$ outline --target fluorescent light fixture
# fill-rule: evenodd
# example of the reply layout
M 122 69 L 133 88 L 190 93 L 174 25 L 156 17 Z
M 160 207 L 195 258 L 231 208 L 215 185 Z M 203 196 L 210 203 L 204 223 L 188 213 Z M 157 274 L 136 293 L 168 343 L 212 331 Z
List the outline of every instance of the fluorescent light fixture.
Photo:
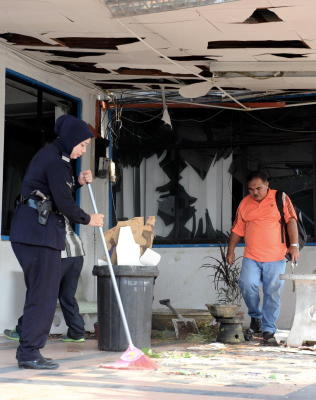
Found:
M 110 10 L 113 17 L 123 17 L 146 14 L 162 12 L 175 10 L 180 9 L 198 7 L 209 5 L 225 3 L 239 0 L 104 0 L 105 4 Z

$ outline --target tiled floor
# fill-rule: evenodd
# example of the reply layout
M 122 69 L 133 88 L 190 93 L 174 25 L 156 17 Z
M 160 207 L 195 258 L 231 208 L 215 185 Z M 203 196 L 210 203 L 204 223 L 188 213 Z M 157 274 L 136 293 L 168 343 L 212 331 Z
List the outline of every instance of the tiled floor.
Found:
M 130 371 L 110 370 L 99 368 L 100 363 L 117 360 L 120 354 L 111 352 L 99 352 L 95 340 L 89 340 L 81 344 L 66 344 L 56 340 L 50 340 L 43 351 L 43 355 L 52 357 L 60 362 L 60 368 L 53 371 L 40 371 L 18 369 L 15 362 L 15 354 L 16 344 L 0 336 L 0 400 L 92 400 L 96 399 L 117 400 L 174 400 L 178 399 L 189 400 L 209 399 L 214 400 L 250 399 L 257 400 L 316 400 L 316 352 L 299 350 L 292 352 L 288 349 L 277 347 L 262 347 L 259 342 L 248 344 L 222 347 L 213 344 L 207 345 L 197 345 L 178 343 L 153 348 L 162 357 L 155 359 L 160 369 L 153 371 Z

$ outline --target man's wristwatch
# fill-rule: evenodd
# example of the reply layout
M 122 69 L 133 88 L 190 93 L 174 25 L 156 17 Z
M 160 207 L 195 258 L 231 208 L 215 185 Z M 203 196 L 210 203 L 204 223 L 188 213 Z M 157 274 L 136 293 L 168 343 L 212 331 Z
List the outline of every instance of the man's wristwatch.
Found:
M 291 247 L 295 247 L 299 248 L 299 243 L 291 243 L 290 245 Z

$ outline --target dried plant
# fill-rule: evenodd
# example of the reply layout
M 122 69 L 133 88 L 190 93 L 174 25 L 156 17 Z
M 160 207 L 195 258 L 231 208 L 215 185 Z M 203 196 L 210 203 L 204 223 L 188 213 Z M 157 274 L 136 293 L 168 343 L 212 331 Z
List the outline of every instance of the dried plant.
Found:
M 212 281 L 217 292 L 217 299 L 220 304 L 240 304 L 241 298 L 241 294 L 239 286 L 239 279 L 241 267 L 238 260 L 243 257 L 238 257 L 232 265 L 228 264 L 226 260 L 226 253 L 227 245 L 220 244 L 219 247 L 220 253 L 220 257 L 218 258 L 210 256 L 206 258 L 210 261 L 205 263 L 200 268 L 210 268 L 213 272 L 209 275 L 213 278 Z

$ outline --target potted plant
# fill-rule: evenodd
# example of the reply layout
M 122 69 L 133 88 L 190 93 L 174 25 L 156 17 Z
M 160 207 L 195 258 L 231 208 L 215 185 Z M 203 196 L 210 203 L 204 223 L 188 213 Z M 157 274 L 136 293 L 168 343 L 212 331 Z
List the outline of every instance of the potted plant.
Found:
M 212 278 L 212 282 L 217 293 L 217 304 L 206 304 L 206 305 L 211 313 L 215 318 L 231 318 L 235 316 L 240 306 L 241 296 L 239 285 L 239 278 L 241 267 L 240 261 L 237 261 L 243 257 L 238 257 L 232 265 L 228 264 L 226 260 L 226 254 L 227 244 L 219 244 L 219 256 L 218 258 L 211 256 L 207 257 L 207 261 L 200 267 L 212 270 L 210 276 Z

